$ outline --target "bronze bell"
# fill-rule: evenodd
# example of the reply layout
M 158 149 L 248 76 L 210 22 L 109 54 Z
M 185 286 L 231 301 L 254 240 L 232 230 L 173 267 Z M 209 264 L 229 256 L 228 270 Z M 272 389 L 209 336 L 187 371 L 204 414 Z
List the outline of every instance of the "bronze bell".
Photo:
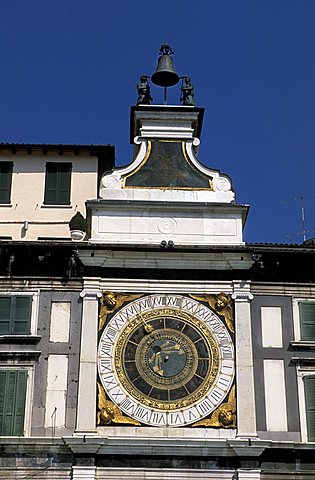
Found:
M 158 64 L 156 70 L 151 77 L 151 81 L 156 85 L 164 87 L 168 87 L 176 85 L 179 81 L 180 77 L 176 72 L 173 65 L 173 60 L 171 56 L 170 56 L 173 52 L 171 48 L 165 44 L 161 46 L 160 52 L 160 56 L 158 60 Z

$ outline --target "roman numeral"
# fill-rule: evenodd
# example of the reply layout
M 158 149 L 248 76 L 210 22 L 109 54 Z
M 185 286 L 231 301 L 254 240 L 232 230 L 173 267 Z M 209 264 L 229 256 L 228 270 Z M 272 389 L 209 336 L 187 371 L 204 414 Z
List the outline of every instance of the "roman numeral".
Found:
M 110 373 L 112 371 L 111 366 L 111 362 L 109 358 L 101 358 L 100 361 L 100 367 L 101 373 Z
M 233 354 L 232 349 L 230 345 L 225 345 L 227 346 L 222 346 L 221 348 L 223 359 L 231 359 L 233 358 Z
M 116 389 L 112 389 L 110 394 L 111 394 L 112 399 L 116 401 L 116 403 L 120 403 L 120 401 L 126 396 L 118 386 L 116 391 Z
M 110 356 L 112 350 L 113 344 L 107 341 L 103 341 L 101 345 L 101 354 L 105 355 L 106 356 Z
M 200 318 L 204 320 L 208 320 L 212 315 L 212 314 L 209 310 L 202 306 L 200 306 L 199 309 L 196 310 L 194 314 L 199 316 Z
M 103 380 L 106 385 L 106 387 L 109 391 L 112 388 L 117 386 L 117 382 L 115 378 L 112 374 L 110 374 L 106 376 L 102 376 Z
M 198 307 L 196 303 L 197 302 L 192 301 L 189 299 L 184 298 L 183 300 L 182 309 L 186 310 L 191 312 L 197 309 Z
M 135 411 L 134 414 L 134 416 L 141 420 L 149 422 L 147 421 L 149 421 L 150 413 L 152 413 L 148 410 L 140 406 L 138 406 Z
M 126 397 L 120 404 L 121 409 L 128 412 L 131 416 L 132 415 L 134 410 L 136 406 L 135 402 L 130 399 L 130 398 Z
M 105 337 L 109 339 L 110 341 L 114 340 L 118 332 L 116 329 L 112 328 L 112 326 L 110 326 L 106 329 L 106 333 Z
M 231 379 L 230 377 L 226 376 L 224 376 L 221 374 L 218 380 L 217 384 L 224 389 L 225 389 L 230 385 Z
M 165 415 L 164 413 L 154 412 L 152 413 L 151 422 L 149 423 L 157 424 L 161 425 L 161 424 L 165 425 L 166 424 L 165 419 Z
M 221 400 L 223 395 L 225 392 L 218 388 L 214 388 L 214 389 L 209 396 L 215 403 L 216 404 Z
M 184 419 L 183 418 L 181 413 L 176 412 L 174 413 L 169 413 L 168 416 L 168 425 L 180 425 L 182 424 Z
M 211 412 L 211 411 L 214 407 L 214 406 L 207 398 L 205 399 L 197 405 L 196 406 L 197 409 L 200 410 L 201 414 L 204 415 L 205 415 Z

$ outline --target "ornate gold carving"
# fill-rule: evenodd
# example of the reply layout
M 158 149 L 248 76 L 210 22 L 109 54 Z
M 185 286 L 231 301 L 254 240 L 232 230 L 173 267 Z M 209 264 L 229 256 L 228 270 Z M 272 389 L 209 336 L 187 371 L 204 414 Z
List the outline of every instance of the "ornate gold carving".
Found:
M 234 333 L 234 325 L 232 312 L 232 308 L 233 303 L 230 295 L 222 292 L 218 294 L 214 294 L 196 295 L 190 294 L 190 297 L 196 300 L 208 303 L 211 308 L 218 314 L 223 316 L 225 320 L 227 326 L 232 333 Z
M 116 311 L 125 302 L 134 300 L 140 297 L 143 294 L 125 294 L 108 291 L 104 291 L 106 292 L 102 292 L 102 296 L 100 300 L 99 329 L 98 327 L 99 332 L 103 327 L 106 321 L 107 315 Z
M 235 384 L 231 390 L 228 397 L 228 401 L 222 404 L 215 410 L 210 419 L 201 420 L 197 422 L 192 425 L 193 427 L 204 426 L 218 427 L 229 428 L 236 428 L 236 407 L 235 388 Z
M 112 402 L 106 399 L 106 395 L 102 386 L 98 382 L 98 408 L 99 410 L 97 414 L 97 425 L 99 425 L 102 421 L 105 425 L 109 425 L 110 423 L 123 424 L 138 425 L 136 426 L 142 425 L 138 421 L 123 415 L 119 407 Z

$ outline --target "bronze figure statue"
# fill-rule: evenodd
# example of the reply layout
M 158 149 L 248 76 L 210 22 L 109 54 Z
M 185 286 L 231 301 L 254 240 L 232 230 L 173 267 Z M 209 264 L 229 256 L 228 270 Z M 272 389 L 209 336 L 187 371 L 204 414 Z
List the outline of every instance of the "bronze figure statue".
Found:
M 138 96 L 137 101 L 137 105 L 146 104 L 146 105 L 150 105 L 153 99 L 150 93 L 150 87 L 148 83 L 148 80 L 149 76 L 145 75 L 140 76 L 140 81 L 137 86 Z
M 194 87 L 191 81 L 190 77 L 186 76 L 182 78 L 184 79 L 183 80 L 181 88 L 181 96 L 180 101 L 181 101 L 183 105 L 192 106 L 196 105 L 195 104 L 194 95 Z

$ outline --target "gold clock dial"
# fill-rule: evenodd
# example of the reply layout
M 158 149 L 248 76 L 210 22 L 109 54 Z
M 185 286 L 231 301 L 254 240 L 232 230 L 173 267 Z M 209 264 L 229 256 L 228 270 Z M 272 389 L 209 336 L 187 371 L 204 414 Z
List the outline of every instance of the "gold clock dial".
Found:
M 234 376 L 234 353 L 233 344 L 228 331 L 218 316 L 207 307 L 188 297 L 177 295 L 152 295 L 138 299 L 119 310 L 108 322 L 104 329 L 99 345 L 99 373 L 105 391 L 111 400 L 116 403 L 123 412 L 145 424 L 152 425 L 167 425 L 180 426 L 192 423 L 208 415 L 222 402 L 232 384 Z

